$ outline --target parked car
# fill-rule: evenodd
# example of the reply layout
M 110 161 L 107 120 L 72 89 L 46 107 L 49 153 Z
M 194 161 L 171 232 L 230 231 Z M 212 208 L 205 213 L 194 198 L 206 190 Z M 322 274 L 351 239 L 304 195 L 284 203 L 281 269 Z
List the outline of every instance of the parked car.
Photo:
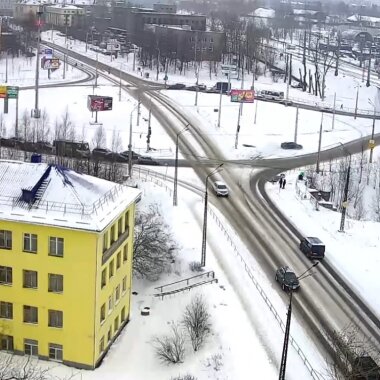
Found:
M 273 91 L 263 90 L 259 92 L 259 96 L 263 99 L 271 100 L 280 101 L 284 99 L 284 92 L 280 91 Z
M 229 192 L 228 188 L 224 182 L 220 181 L 214 181 L 212 184 L 213 189 L 216 195 L 219 196 L 229 197 Z
M 181 90 L 186 88 L 186 85 L 181 83 L 177 83 L 175 84 L 169 85 L 168 84 L 167 89 L 172 89 Z
M 112 154 L 112 151 L 108 150 L 110 149 L 102 148 L 94 148 L 92 151 L 92 156 L 95 158 L 101 158 L 105 159 L 108 156 Z
M 281 148 L 284 149 L 291 150 L 289 149 L 294 149 L 298 150 L 303 149 L 303 146 L 294 142 L 284 142 L 282 143 L 281 144 Z
M 139 158 L 138 156 L 137 162 L 138 164 L 147 165 L 153 165 L 155 166 L 160 165 L 158 161 L 155 161 L 152 157 L 148 156 L 140 156 Z
M 198 91 L 206 91 L 206 85 L 200 84 L 198 85 L 188 86 L 187 85 L 186 90 L 191 91 L 197 91 L 198 88 Z
M 87 158 L 91 157 L 91 152 L 89 148 L 89 144 L 86 142 L 79 142 L 67 140 L 53 140 L 53 152 L 58 156 L 66 157 Z
M 300 249 L 308 258 L 315 259 L 323 259 L 325 254 L 325 247 L 324 243 L 318 238 L 316 237 L 305 237 L 300 240 Z
M 53 151 L 53 145 L 48 142 L 44 141 L 37 141 L 36 145 L 35 143 L 36 149 L 36 151 L 39 152 L 51 154 Z
M 291 270 L 288 266 L 284 266 L 279 268 L 278 268 L 276 272 L 275 277 L 276 282 L 280 282 L 279 283 L 284 291 L 293 291 L 299 289 L 300 285 L 299 281 L 293 270 Z

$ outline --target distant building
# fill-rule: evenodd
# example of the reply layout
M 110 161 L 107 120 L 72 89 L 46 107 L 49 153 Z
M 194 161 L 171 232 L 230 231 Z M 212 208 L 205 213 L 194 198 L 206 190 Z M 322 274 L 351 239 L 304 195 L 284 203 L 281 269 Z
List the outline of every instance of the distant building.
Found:
M 13 12 L 15 1 L 16 0 L 0 0 L 0 16 L 13 16 Z
M 85 16 L 85 11 L 83 8 L 73 5 L 56 4 L 54 5 L 47 5 L 44 12 L 45 20 L 47 24 L 56 26 L 60 27 L 65 26 L 70 27 L 74 27 L 81 24 L 80 19 Z
M 1 213 L 0 218 L 0 334 L 1 349 L 10 352 L 63 363 L 77 368 L 90 369 L 97 367 L 130 318 L 133 240 L 135 204 L 140 194 L 139 190 L 75 172 L 59 166 L 51 166 L 47 164 L 0 160 Z
M 363 27 L 375 27 L 379 28 L 380 26 L 380 17 L 363 16 L 356 14 L 347 18 L 347 21 L 352 25 Z
M 14 19 L 17 21 L 24 21 L 29 20 L 36 17 L 37 12 L 38 12 L 42 11 L 44 6 L 44 5 L 48 2 L 43 0 L 39 1 L 35 0 L 20 0 L 22 1 L 17 1 L 14 5 Z
M 146 30 L 154 32 L 161 51 L 168 55 L 175 52 L 177 58 L 184 62 L 197 60 L 198 61 L 210 61 L 219 62 L 221 59 L 225 44 L 225 34 L 221 32 L 207 31 L 194 31 L 188 28 L 177 26 L 146 25 Z
M 174 14 L 177 13 L 177 8 L 175 4 L 153 3 L 153 10 L 156 12 L 166 13 L 170 13 Z

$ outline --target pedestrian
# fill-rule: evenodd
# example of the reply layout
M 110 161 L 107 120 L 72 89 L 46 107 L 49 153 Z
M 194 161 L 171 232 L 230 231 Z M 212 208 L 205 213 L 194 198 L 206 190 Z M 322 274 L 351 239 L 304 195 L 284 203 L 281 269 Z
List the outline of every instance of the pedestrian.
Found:
M 343 104 L 342 102 L 340 109 L 341 108 L 342 111 L 343 109 Z
M 280 177 L 279 182 L 279 187 L 281 190 L 283 183 L 283 177 Z
M 282 184 L 282 189 L 285 189 L 286 181 L 286 180 L 284 177 Z

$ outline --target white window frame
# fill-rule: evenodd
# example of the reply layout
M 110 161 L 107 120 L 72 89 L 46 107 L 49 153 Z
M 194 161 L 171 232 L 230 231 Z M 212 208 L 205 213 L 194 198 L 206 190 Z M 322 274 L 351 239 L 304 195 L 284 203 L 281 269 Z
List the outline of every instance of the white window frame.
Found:
M 27 270 L 23 270 L 23 288 L 32 289 L 37 289 L 38 287 L 38 273 L 37 271 Z M 35 280 L 35 284 L 34 282 Z
M 24 252 L 33 253 L 37 253 L 37 235 L 35 234 L 28 233 L 24 233 L 23 238 L 23 250 Z M 26 246 L 28 243 L 28 247 Z
M 24 352 L 25 354 L 30 356 L 34 356 L 38 357 L 38 341 L 36 340 L 28 339 L 24 339 Z M 27 346 L 29 351 L 30 349 L 30 353 L 27 353 Z
M 13 319 L 13 303 L 2 301 L 0 301 L 0 318 L 7 319 Z
M 7 249 L 11 250 L 12 248 L 12 231 L 6 230 L 0 230 L 0 249 Z
M 0 278 L 0 284 L 5 285 L 12 285 L 13 281 L 13 272 L 12 267 L 2 266 L 0 266 L 0 273 L 4 272 L 4 280 L 1 280 L 1 275 Z
M 63 328 L 63 311 L 49 309 L 48 312 L 48 325 L 49 327 L 58 328 Z
M 49 237 L 49 256 L 62 257 L 64 256 L 64 238 L 56 237 Z M 52 242 L 54 245 L 54 250 L 51 249 Z M 61 251 L 63 252 L 60 252 L 60 245 L 61 247 Z
M 63 293 L 63 275 L 59 274 L 48 273 L 48 292 L 53 293 Z M 56 285 L 60 284 L 59 283 L 61 279 L 61 289 L 57 289 L 60 287 Z
M 23 308 L 23 322 L 25 323 L 38 324 L 38 308 L 30 305 L 24 305 Z M 31 317 L 34 311 L 36 311 L 36 316 L 35 320 L 31 321 L 32 320 L 24 320 L 27 319 L 26 316 Z M 30 318 L 28 319 L 33 319 L 31 318 Z M 28 309 L 25 308 L 30 308 Z
M 58 344 L 53 343 L 49 343 L 49 360 L 60 362 L 63 362 L 63 346 Z M 60 356 L 59 354 L 60 352 Z M 54 355 L 51 355 L 52 354 Z

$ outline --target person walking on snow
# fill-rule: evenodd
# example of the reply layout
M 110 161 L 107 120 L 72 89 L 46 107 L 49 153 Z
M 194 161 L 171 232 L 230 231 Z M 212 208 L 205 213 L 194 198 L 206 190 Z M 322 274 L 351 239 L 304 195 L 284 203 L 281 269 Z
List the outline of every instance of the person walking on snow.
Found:
M 285 189 L 286 181 L 285 177 L 282 182 L 282 189 Z
M 283 185 L 283 180 L 284 180 L 282 176 L 279 180 L 279 188 L 281 189 Z

